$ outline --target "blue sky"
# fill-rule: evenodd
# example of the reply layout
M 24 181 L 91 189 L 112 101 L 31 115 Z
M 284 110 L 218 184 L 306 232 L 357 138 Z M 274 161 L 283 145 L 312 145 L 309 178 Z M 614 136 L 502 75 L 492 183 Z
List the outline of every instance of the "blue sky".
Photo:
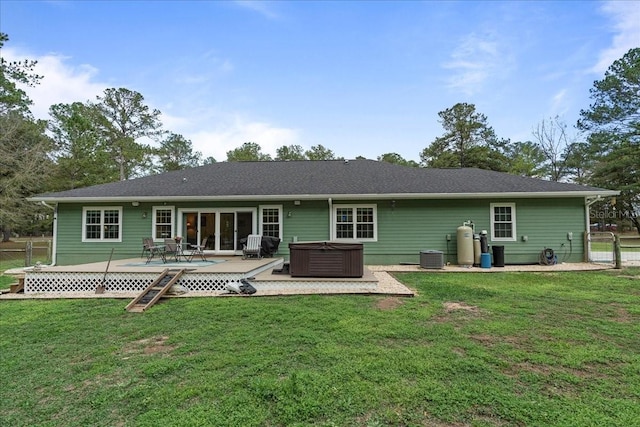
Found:
M 531 130 L 542 120 L 558 114 L 573 126 L 581 109 L 589 107 L 589 90 L 613 61 L 640 44 L 640 1 L 549 1 L 457 2 L 381 1 L 333 2 L 165 1 L 31 1 L 3 0 L 0 4 L 0 30 L 11 37 L 1 54 L 7 59 L 38 59 L 38 73 L 45 76 L 40 86 L 27 90 L 35 104 L 32 109 L 37 117 L 46 119 L 50 104 L 92 100 L 107 87 L 123 87 L 140 92 L 149 106 L 159 109 L 166 129 L 186 136 L 203 155 L 225 160 L 227 151 L 249 141 L 261 144 L 263 151 L 273 155 L 278 146 L 296 144 L 308 148 L 319 143 L 348 159 L 359 155 L 374 159 L 391 151 L 418 162 L 420 151 L 443 132 L 437 113 L 459 102 L 473 103 L 486 116 L 500 138 L 531 140 Z

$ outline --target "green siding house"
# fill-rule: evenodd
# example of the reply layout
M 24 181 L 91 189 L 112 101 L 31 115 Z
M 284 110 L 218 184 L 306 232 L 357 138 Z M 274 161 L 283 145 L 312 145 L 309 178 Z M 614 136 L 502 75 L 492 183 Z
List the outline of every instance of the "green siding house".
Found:
M 369 160 L 325 161 L 225 162 L 125 181 L 35 196 L 30 200 L 55 206 L 54 241 L 55 263 L 65 265 L 107 260 L 112 248 L 117 259 L 141 256 L 143 238 L 150 237 L 159 242 L 168 237 L 180 236 L 188 243 L 196 244 L 207 238 L 206 254 L 215 255 L 241 254 L 241 240 L 251 233 L 281 238 L 277 256 L 288 258 L 288 242 L 354 239 L 364 243 L 365 264 L 393 264 L 419 261 L 421 250 L 442 250 L 447 261 L 456 264 L 456 231 L 466 221 L 473 221 L 476 233 L 487 230 L 489 245 L 503 245 L 507 264 L 537 263 L 540 252 L 547 247 L 553 249 L 561 261 L 580 262 L 585 258 L 585 234 L 589 228 L 589 206 L 595 199 L 617 195 L 616 191 L 565 183 L 552 182 L 478 169 L 446 169 L 412 168 Z

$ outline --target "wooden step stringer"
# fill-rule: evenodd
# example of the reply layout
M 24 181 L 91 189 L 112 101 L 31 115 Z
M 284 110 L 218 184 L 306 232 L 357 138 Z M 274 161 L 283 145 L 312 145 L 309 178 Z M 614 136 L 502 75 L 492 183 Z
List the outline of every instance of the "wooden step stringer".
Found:
M 125 309 L 130 312 L 142 312 L 154 305 L 179 279 L 185 270 L 171 271 L 168 269 L 164 269 L 158 278 L 156 279 L 135 298 L 127 305 Z

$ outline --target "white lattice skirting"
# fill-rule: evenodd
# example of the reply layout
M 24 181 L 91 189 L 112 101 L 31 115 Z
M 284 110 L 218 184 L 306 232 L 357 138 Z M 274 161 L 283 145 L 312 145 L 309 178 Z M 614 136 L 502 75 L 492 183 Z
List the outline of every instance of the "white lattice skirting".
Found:
M 320 291 L 345 292 L 362 291 L 375 291 L 377 288 L 377 282 L 359 281 L 333 281 L 325 279 L 316 281 L 260 281 L 252 282 L 255 288 L 261 291 L 290 291 L 314 289 Z
M 25 273 L 25 293 L 68 292 L 93 292 L 103 281 L 104 273 L 97 273 L 49 272 Z M 191 291 L 209 292 L 225 290 L 227 283 L 238 281 L 246 276 L 240 273 L 209 273 L 203 274 L 189 273 L 184 275 L 179 279 L 178 283 Z M 111 292 L 141 292 L 154 280 L 158 277 L 158 273 L 109 273 L 105 281 L 105 290 Z

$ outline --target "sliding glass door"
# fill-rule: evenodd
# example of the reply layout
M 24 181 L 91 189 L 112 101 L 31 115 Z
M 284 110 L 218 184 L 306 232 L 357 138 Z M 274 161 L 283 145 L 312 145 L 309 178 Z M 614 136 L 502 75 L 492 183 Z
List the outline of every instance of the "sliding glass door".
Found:
M 180 227 L 183 231 L 183 236 L 188 244 L 199 244 L 207 237 L 206 250 L 216 253 L 235 253 L 243 249 L 240 240 L 253 233 L 257 226 L 256 221 L 256 209 L 242 209 L 206 210 L 183 210 L 179 216 L 182 223 Z

